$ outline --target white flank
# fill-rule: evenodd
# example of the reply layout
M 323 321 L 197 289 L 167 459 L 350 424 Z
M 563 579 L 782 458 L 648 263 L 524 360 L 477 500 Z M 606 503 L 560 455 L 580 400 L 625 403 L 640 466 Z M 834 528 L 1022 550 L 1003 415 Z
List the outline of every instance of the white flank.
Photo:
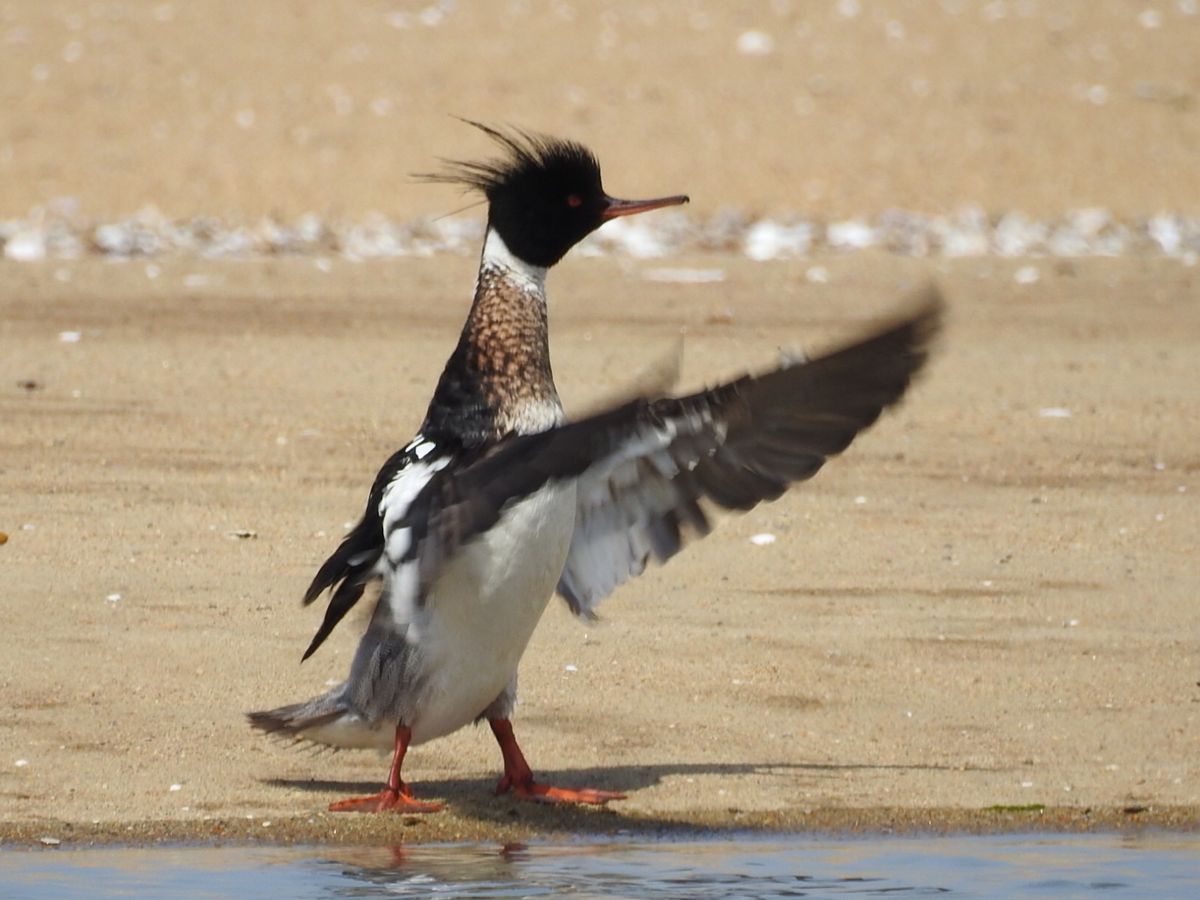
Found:
M 575 517 L 575 488 L 571 482 L 548 485 L 508 509 L 496 524 L 457 552 L 415 615 L 424 666 L 430 680 L 411 725 L 414 744 L 432 740 L 465 726 L 502 693 L 516 674 L 520 658 L 554 590 L 566 558 Z
M 299 735 L 304 739 L 329 746 L 347 749 L 367 749 L 392 750 L 394 742 L 394 724 L 383 722 L 373 728 L 356 715 L 348 713 L 321 725 L 303 730 Z

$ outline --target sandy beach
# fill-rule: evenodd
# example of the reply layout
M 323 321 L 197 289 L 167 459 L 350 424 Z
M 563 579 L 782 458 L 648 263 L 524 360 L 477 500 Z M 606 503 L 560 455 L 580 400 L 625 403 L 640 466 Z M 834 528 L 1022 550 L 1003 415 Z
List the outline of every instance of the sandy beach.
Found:
M 311 754 L 251 733 L 243 713 L 307 697 L 345 674 L 363 619 L 349 619 L 311 661 L 298 661 L 323 612 L 298 603 L 311 575 L 358 514 L 376 467 L 411 436 L 468 306 L 476 259 L 467 253 L 356 261 L 333 255 L 219 260 L 187 255 L 0 261 L 0 696 L 0 841 L 255 838 L 280 841 L 427 840 L 693 828 L 976 830 L 1200 826 L 1199 385 L 1200 271 L 1193 256 L 909 258 L 867 249 L 761 262 L 727 251 L 654 259 L 570 256 L 549 279 L 554 370 L 569 413 L 595 409 L 683 340 L 682 390 L 771 365 L 781 349 L 816 351 L 849 339 L 931 280 L 947 295 L 948 323 L 928 370 L 906 401 L 810 482 L 747 515 L 726 517 L 707 539 L 627 585 L 585 626 L 554 601 L 526 654 L 515 726 L 535 770 L 565 784 L 628 792 L 605 810 L 546 809 L 491 796 L 500 758 L 487 730 L 469 729 L 413 751 L 405 770 L 422 799 L 445 799 L 448 811 L 423 818 L 335 816 L 326 805 L 383 781 L 388 761 L 370 753 Z M 11 3 L 0 8 L 0 221 L 70 197 L 72 215 L 101 221 L 152 204 L 166 216 L 428 216 L 464 205 L 455 191 L 410 180 L 442 156 L 480 156 L 487 144 L 446 113 L 510 121 L 584 140 L 598 152 L 614 194 L 692 193 L 694 213 L 872 215 L 891 209 L 1056 215 L 1092 206 L 1132 220 L 1164 210 L 1200 215 L 1199 14 L 1186 2 L 699 4 L 509 4 L 504 14 L 445 4 L 325 4 L 302 14 L 276 0 L 255 5 Z M 662 270 L 709 273 L 696 284 L 664 277 Z

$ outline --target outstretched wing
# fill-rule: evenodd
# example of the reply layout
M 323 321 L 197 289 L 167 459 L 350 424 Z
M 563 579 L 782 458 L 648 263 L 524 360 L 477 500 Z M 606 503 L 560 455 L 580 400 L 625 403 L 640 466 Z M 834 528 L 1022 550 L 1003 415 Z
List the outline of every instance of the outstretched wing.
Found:
M 760 502 L 778 498 L 791 483 L 812 477 L 830 456 L 840 452 L 885 409 L 899 400 L 926 359 L 929 341 L 938 326 L 942 302 L 931 289 L 912 314 L 855 343 L 824 356 L 737 381 L 684 398 L 657 401 L 635 410 L 624 439 L 583 471 L 578 478 L 576 527 L 558 590 L 575 614 L 592 618 L 596 604 L 626 580 L 641 573 L 651 559 L 663 563 L 678 552 L 688 538 L 706 535 L 711 528 L 700 502 L 703 498 L 727 509 L 748 510 Z
M 402 458 L 418 441 L 392 459 L 400 461 L 390 478 L 380 472 L 364 518 L 320 571 L 306 595 L 306 603 L 336 584 L 324 621 L 305 656 L 309 656 L 359 598 L 367 581 L 386 567 L 414 575 L 405 579 L 405 603 L 421 604 L 455 551 L 497 523 L 508 507 L 551 482 L 578 479 L 576 526 L 558 590 L 577 614 L 589 616 L 602 598 L 645 567 L 651 557 L 663 562 L 680 550 L 687 530 L 707 534 L 708 522 L 698 502 L 704 498 L 726 508 L 742 510 L 781 495 L 790 483 L 808 478 L 902 396 L 922 364 L 941 317 L 942 301 L 932 290 L 911 313 L 828 355 L 739 380 L 683 398 L 642 399 L 536 434 L 511 436 L 490 447 L 454 457 L 433 456 L 425 460 Z

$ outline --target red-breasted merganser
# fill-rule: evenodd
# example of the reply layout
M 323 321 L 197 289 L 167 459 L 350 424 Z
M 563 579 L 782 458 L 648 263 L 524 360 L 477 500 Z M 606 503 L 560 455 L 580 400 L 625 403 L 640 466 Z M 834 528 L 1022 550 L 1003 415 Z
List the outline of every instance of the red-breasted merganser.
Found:
M 363 516 L 317 573 L 303 603 L 332 592 L 323 621 L 303 657 L 310 657 L 376 578 L 382 590 L 345 682 L 307 702 L 249 714 L 255 728 L 335 747 L 391 749 L 394 755 L 386 786 L 377 794 L 333 803 L 331 810 L 431 812 L 441 804 L 418 801 L 400 775 L 407 749 L 486 718 L 500 746 L 505 770 L 496 790 L 534 799 L 601 804 L 625 795 L 609 791 L 552 787 L 535 781 L 510 726 L 521 656 L 555 589 L 577 616 L 590 619 L 601 600 L 653 560 L 662 563 L 711 527 L 701 501 L 740 511 L 782 495 L 790 483 L 808 478 L 901 397 L 924 362 L 942 303 L 933 292 L 895 320 L 837 351 L 683 397 L 640 398 L 578 421 L 566 422 L 550 370 L 545 274 L 580 240 L 610 219 L 688 202 L 683 194 L 644 201 L 615 200 L 604 192 L 597 158 L 579 143 L 475 124 L 503 148 L 501 160 L 455 163 L 431 180 L 461 183 L 486 195 L 487 227 L 473 305 L 416 437 L 386 462 L 374 481 Z

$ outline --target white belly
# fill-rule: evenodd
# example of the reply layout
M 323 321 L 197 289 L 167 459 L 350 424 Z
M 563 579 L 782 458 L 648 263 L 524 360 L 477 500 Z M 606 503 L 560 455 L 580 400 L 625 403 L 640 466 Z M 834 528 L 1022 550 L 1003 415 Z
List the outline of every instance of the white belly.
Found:
M 574 481 L 544 488 L 509 509 L 491 529 L 461 549 L 432 588 L 408 638 L 419 643 L 428 680 L 410 725 L 414 745 L 446 735 L 473 721 L 499 695 L 516 675 L 519 660 L 554 590 L 566 560 L 575 520 L 575 490 Z

